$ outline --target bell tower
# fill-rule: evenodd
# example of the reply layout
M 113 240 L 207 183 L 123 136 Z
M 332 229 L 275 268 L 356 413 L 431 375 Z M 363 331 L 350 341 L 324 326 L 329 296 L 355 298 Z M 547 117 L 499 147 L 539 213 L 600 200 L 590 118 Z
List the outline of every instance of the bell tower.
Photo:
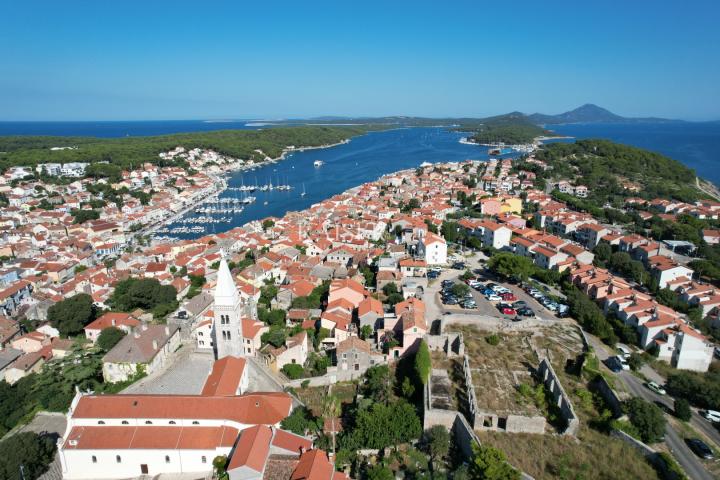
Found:
M 243 356 L 241 311 L 241 300 L 223 252 L 221 252 L 222 257 L 219 266 L 214 296 L 214 318 L 213 329 L 216 359 L 222 358 L 226 356 Z

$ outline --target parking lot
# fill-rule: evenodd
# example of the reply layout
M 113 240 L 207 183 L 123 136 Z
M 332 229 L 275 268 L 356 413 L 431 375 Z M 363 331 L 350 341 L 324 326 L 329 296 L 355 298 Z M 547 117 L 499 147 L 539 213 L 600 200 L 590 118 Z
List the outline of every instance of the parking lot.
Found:
M 518 285 L 514 285 L 501 281 L 483 269 L 477 259 L 472 259 L 464 265 L 455 265 L 454 269 L 445 270 L 439 276 L 437 290 L 437 300 L 442 313 L 471 314 L 488 316 L 505 319 L 518 319 L 535 318 L 546 320 L 557 318 L 556 312 L 546 307 L 540 301 L 547 297 L 551 297 L 550 292 L 545 293 L 535 293 L 536 299 Z M 458 295 L 463 288 L 459 287 L 452 288 L 453 284 L 464 283 L 460 278 L 467 268 L 471 268 L 475 278 L 469 282 L 471 287 L 466 295 Z M 497 305 L 505 305 L 514 309 L 501 311 Z

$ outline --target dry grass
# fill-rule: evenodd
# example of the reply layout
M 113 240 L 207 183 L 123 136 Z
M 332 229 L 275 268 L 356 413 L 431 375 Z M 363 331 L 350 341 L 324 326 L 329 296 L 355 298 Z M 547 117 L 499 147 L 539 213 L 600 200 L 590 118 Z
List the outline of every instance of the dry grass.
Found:
M 307 388 L 299 388 L 295 391 L 304 404 L 312 411 L 314 415 L 319 416 L 322 414 L 322 404 L 323 400 L 327 395 L 328 387 L 309 387 Z M 341 403 L 351 403 L 354 398 L 356 390 L 356 384 L 349 382 L 339 383 L 332 386 L 332 391 L 333 395 L 337 396 Z
M 595 479 L 635 479 L 650 480 L 659 478 L 654 469 L 634 450 L 621 441 L 607 436 L 583 426 L 577 438 L 554 435 L 510 434 L 498 432 L 478 432 L 480 441 L 504 450 L 511 464 L 521 469 L 538 480 L 563 478 L 588 480 Z

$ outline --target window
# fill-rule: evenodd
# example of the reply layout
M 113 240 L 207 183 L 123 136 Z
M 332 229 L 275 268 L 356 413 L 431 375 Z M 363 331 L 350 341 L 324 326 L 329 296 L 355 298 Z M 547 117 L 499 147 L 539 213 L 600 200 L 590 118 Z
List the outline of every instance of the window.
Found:
M 116 463 L 121 463 L 122 459 L 121 461 L 121 457 L 120 455 L 116 455 Z
M 203 333 L 202 332 L 198 332 L 198 336 L 203 336 Z
M 146 420 L 145 423 L 147 425 L 152 425 L 152 421 L 148 420 Z
M 129 423 L 127 420 L 123 420 L 121 423 L 121 424 L 126 425 L 130 424 Z
M 205 464 L 207 460 L 206 457 L 207 456 L 203 456 L 201 457 L 201 461 L 204 465 Z
M 195 425 L 199 425 L 199 421 L 193 421 L 192 424 Z
M 105 421 L 100 420 L 99 422 L 98 420 L 98 425 L 104 425 L 105 423 Z
M 165 461 L 166 463 L 170 463 L 170 456 L 166 455 L 165 457 Z
M 92 463 L 97 463 L 97 458 L 94 454 L 92 457 Z
M 170 421 L 169 422 L 170 425 L 174 425 L 177 423 L 173 420 L 172 420 Z
M 227 340 L 231 340 L 231 332 L 229 331 L 225 333 L 227 333 Z

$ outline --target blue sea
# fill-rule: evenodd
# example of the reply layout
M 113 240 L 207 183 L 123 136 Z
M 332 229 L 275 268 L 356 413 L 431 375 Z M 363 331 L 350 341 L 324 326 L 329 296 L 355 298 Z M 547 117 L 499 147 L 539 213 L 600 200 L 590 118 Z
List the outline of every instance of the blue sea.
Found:
M 254 192 L 257 202 L 246 207 L 242 213 L 234 215 L 231 223 L 207 225 L 209 232 L 220 232 L 256 219 L 272 216 L 283 216 L 287 211 L 304 209 L 315 203 L 362 183 L 374 180 L 386 173 L 417 166 L 423 162 L 435 163 L 471 159 L 487 160 L 488 156 L 486 147 L 458 143 L 463 134 L 438 127 L 428 128 L 407 128 L 371 133 L 353 138 L 350 143 L 326 149 L 305 151 L 289 155 L 285 161 L 259 168 L 251 172 L 236 172 L 228 179 L 231 187 L 253 184 L 280 183 L 292 185 L 293 189 L 288 191 Z M 697 171 L 698 175 L 720 185 L 720 123 L 678 123 L 583 124 L 553 125 L 553 130 L 560 134 L 581 138 L 603 138 L 659 152 L 684 163 Z M 141 136 L 226 129 L 257 129 L 265 126 L 238 120 L 223 122 L 183 121 L 102 122 L 0 122 L 0 135 L 47 135 L 112 137 Z M 241 196 L 239 192 L 225 191 L 222 196 Z M 315 159 L 326 163 L 318 168 L 313 166 Z M 188 238 L 198 235 L 182 235 Z M 304 188 L 306 196 L 300 195 Z

